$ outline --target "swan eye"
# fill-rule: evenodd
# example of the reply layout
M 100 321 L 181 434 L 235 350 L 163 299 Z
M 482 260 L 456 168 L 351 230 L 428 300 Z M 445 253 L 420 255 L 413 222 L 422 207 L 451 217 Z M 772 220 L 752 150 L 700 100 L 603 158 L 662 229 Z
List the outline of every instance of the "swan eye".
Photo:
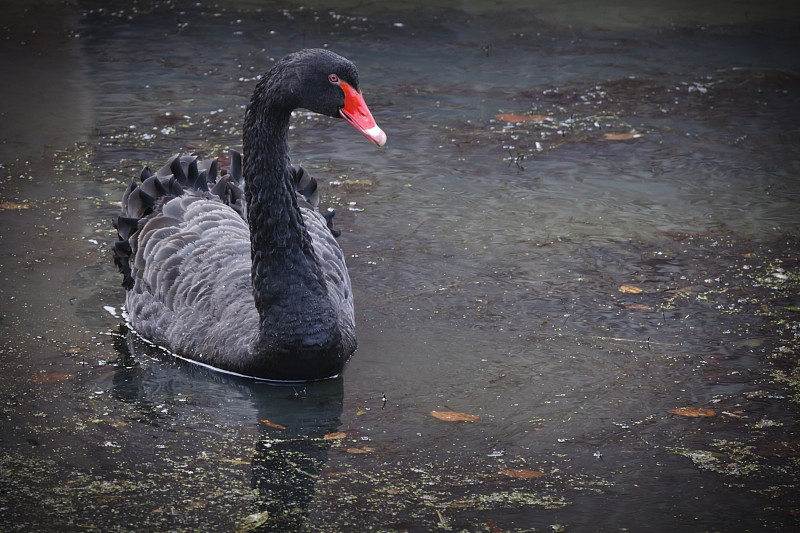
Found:
M 330 82 L 334 84 L 338 84 L 339 82 L 339 77 L 335 74 L 330 74 L 328 78 Z

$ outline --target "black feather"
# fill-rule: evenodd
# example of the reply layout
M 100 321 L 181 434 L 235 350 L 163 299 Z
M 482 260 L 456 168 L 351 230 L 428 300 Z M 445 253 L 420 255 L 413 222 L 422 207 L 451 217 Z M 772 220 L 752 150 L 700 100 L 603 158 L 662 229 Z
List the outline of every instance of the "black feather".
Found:
M 127 202 L 127 216 L 138 218 L 140 218 L 152 213 L 155 202 L 155 198 L 146 193 L 142 189 L 138 187 L 128 195 Z
M 188 180 L 186 174 L 182 165 L 181 164 L 181 158 L 179 153 L 170 159 L 167 164 L 172 174 L 176 179 L 181 186 L 188 186 Z
M 118 235 L 123 241 L 127 241 L 130 237 L 138 228 L 139 218 L 120 216 L 115 222 L 115 227 L 118 231 Z
M 234 150 L 230 150 L 231 160 L 230 169 L 230 173 L 233 177 L 236 183 L 243 183 L 242 166 L 242 157 L 239 152 Z
M 152 176 L 146 178 L 140 186 L 141 190 L 154 198 L 158 198 L 166 194 L 166 190 L 157 176 Z

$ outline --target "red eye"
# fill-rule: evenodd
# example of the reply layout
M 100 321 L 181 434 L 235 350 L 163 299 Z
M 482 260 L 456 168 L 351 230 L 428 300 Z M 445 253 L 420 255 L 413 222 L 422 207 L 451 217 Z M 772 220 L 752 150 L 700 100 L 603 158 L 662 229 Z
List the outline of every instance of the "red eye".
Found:
M 339 77 L 335 74 L 330 74 L 329 76 L 329 80 L 330 82 L 335 84 L 339 83 Z

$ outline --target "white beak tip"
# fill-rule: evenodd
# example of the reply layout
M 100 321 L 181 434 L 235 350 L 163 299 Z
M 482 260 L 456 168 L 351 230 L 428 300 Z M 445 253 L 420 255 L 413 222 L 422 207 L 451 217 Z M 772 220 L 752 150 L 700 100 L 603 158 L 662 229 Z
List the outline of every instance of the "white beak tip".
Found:
M 386 143 L 387 139 L 387 134 L 377 125 L 363 132 L 368 138 L 378 146 L 382 146 Z

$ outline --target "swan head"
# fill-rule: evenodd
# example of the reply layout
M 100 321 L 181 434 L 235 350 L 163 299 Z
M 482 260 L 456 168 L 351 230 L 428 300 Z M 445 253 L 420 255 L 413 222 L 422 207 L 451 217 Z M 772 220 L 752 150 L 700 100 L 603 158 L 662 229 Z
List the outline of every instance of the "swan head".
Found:
M 376 123 L 367 105 L 359 88 L 358 72 L 354 64 L 345 58 L 325 49 L 307 49 L 288 55 L 275 66 L 273 70 L 280 69 L 284 75 L 280 77 L 289 84 L 295 106 L 328 116 L 343 118 L 365 137 L 378 146 L 383 146 L 387 138 L 385 133 Z

